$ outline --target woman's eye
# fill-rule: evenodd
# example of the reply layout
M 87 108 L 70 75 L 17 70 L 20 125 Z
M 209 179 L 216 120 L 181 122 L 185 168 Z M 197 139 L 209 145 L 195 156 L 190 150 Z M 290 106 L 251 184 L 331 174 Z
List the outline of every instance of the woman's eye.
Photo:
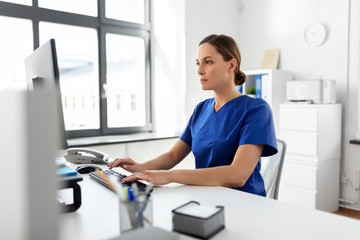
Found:
M 209 61 L 205 61 L 206 64 L 211 64 L 213 62 Z
M 198 62 L 196 62 L 196 65 L 199 66 L 201 64 Z

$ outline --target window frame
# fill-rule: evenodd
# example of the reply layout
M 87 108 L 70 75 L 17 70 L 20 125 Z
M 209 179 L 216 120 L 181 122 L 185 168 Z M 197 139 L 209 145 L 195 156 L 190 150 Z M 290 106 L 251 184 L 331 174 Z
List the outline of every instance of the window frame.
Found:
M 31 20 L 33 29 L 33 50 L 37 49 L 40 45 L 39 38 L 39 25 L 40 21 L 76 26 L 92 28 L 97 31 L 98 39 L 98 45 L 99 57 L 98 61 L 99 67 L 98 79 L 99 83 L 99 116 L 100 124 L 99 129 L 69 130 L 67 132 L 68 138 L 75 138 L 96 136 L 116 134 L 116 135 L 146 132 L 152 132 L 151 92 L 151 86 L 150 43 L 151 39 L 150 6 L 150 1 L 144 0 L 145 21 L 144 24 L 126 22 L 120 20 L 110 19 L 105 17 L 105 0 L 97 0 L 98 8 L 98 16 L 96 17 L 48 9 L 42 8 L 38 6 L 38 0 L 32 0 L 32 6 L 18 4 L 0 1 L 0 15 L 5 16 Z M 111 33 L 137 37 L 143 38 L 145 45 L 145 84 L 146 94 L 145 98 L 146 120 L 146 125 L 142 127 L 133 127 L 107 128 L 107 100 L 105 91 L 103 87 L 106 82 L 106 44 L 105 37 L 107 33 Z

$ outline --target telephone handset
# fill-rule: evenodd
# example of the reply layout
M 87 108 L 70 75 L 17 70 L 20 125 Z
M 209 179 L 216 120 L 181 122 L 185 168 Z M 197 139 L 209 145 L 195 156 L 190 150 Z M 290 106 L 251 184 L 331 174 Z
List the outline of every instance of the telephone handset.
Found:
M 68 161 L 72 163 L 81 164 L 107 164 L 109 160 L 109 159 L 108 155 L 96 150 L 87 148 L 70 148 L 66 150 L 66 155 L 65 153 L 64 158 Z

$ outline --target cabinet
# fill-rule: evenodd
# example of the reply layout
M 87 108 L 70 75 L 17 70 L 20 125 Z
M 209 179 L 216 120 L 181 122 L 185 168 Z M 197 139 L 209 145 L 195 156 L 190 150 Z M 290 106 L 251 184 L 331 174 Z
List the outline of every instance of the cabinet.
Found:
M 332 212 L 338 210 L 340 171 L 341 131 L 341 104 L 289 104 L 280 104 L 279 117 L 279 127 L 280 125 L 279 137 L 286 142 L 287 148 L 280 186 L 279 196 L 279 200 L 300 206 Z
M 291 80 L 292 76 L 291 72 L 282 70 L 272 69 L 261 69 L 257 70 L 249 70 L 244 72 L 247 76 L 247 81 L 238 89 L 242 93 L 247 94 L 250 89 L 256 90 L 254 92 L 254 97 L 263 98 L 270 106 L 272 110 L 274 122 L 276 133 L 278 133 L 279 127 L 279 105 L 285 102 L 286 96 L 286 82 Z

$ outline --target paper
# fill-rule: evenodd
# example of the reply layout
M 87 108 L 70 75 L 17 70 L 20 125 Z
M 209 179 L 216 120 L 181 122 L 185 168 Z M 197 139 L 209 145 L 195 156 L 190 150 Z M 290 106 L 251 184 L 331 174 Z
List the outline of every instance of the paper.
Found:
M 277 69 L 279 60 L 280 50 L 281 49 L 272 49 L 270 50 L 266 50 L 265 53 L 262 65 L 262 69 Z
M 192 216 L 203 218 L 207 218 L 211 216 L 220 210 L 220 209 L 215 207 L 211 207 L 199 205 L 195 203 L 190 203 L 192 204 L 188 204 L 176 210 L 176 213 L 179 213 Z

